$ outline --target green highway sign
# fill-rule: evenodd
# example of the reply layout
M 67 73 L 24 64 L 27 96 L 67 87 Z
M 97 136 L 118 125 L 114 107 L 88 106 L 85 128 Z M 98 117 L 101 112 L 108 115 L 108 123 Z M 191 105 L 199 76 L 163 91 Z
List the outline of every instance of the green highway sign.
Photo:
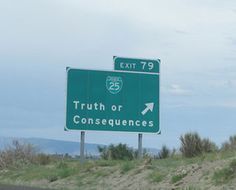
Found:
M 67 68 L 67 75 L 66 120 L 65 130 L 78 130 L 115 131 L 136 132 L 159 133 L 159 73 L 151 73 L 143 74 L 139 72 L 115 71 L 107 71 L 85 70 L 71 68 Z
M 160 59 L 153 60 L 151 59 L 144 59 L 128 58 L 118 57 L 114 56 L 113 59 L 114 65 L 114 69 L 116 70 L 133 71 L 142 72 L 155 73 L 159 73 L 160 71 Z

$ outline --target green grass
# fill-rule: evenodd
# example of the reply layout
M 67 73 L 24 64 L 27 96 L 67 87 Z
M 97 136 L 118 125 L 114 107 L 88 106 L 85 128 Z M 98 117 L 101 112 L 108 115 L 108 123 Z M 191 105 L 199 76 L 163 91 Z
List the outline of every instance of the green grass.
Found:
M 110 171 L 106 170 L 99 170 L 95 172 L 94 173 L 95 178 L 102 178 L 108 176 L 110 173 Z
M 234 160 L 230 162 L 229 166 L 218 170 L 215 172 L 214 173 L 213 177 L 213 181 L 216 185 L 221 184 L 225 184 L 229 182 L 231 180 L 236 177 L 236 159 L 234 159 Z
M 219 159 L 226 159 L 234 157 L 236 157 L 236 151 L 229 150 L 227 151 L 223 151 L 218 153 L 219 157 Z
M 123 174 L 126 173 L 131 170 L 135 168 L 135 163 L 132 161 L 125 161 L 125 162 L 121 164 L 121 168 L 119 169 L 121 169 L 121 173 Z
M 78 167 L 70 166 L 70 167 L 65 163 L 60 163 L 59 161 L 59 163 L 47 165 L 48 166 L 32 165 L 28 166 L 20 169 L 8 170 L 4 175 L 0 176 L 0 178 L 5 179 L 7 179 L 5 178 L 15 181 L 13 180 L 24 181 L 29 182 L 35 180 L 41 180 L 45 179 L 51 182 L 68 177 L 74 174 L 79 171 L 79 168 Z
M 158 183 L 162 181 L 165 177 L 166 175 L 162 173 L 161 173 L 158 171 L 153 171 L 153 172 L 149 174 L 148 179 L 152 182 Z
M 194 186 L 190 186 L 182 189 L 180 190 L 201 190 L 201 188 L 193 187 Z
M 171 181 L 171 183 L 176 183 L 183 179 L 183 178 L 187 176 L 187 173 L 183 173 L 185 174 L 179 174 L 172 176 Z
M 153 160 L 147 165 L 144 160 L 135 160 L 131 161 L 119 160 L 100 160 L 92 161 L 94 160 L 86 161 L 83 165 L 77 160 L 56 160 L 45 165 L 33 164 L 29 165 L 25 165 L 17 169 L 15 168 L 9 168 L 4 170 L 0 170 L 0 183 L 30 185 L 35 182 L 39 185 L 42 180 L 42 187 L 48 188 L 52 187 L 56 184 L 60 184 L 56 187 L 63 189 L 71 189 L 71 186 L 66 185 L 65 181 L 73 184 L 76 190 L 79 189 L 94 189 L 98 188 L 102 189 L 106 189 L 106 185 L 110 183 L 108 179 L 115 180 L 136 179 L 141 176 L 143 180 L 149 182 L 151 187 L 157 183 L 161 185 L 164 183 L 171 186 L 178 184 L 186 176 L 191 173 L 192 164 L 197 165 L 201 168 L 202 164 L 210 163 L 218 160 L 221 168 L 214 172 L 210 167 L 209 170 L 203 170 L 201 180 L 215 185 L 222 184 L 227 185 L 231 180 L 236 178 L 236 160 L 231 160 L 236 157 L 235 152 L 220 152 L 218 153 L 212 153 L 206 154 L 193 158 L 184 158 L 181 156 L 175 156 L 170 158 Z M 189 186 L 182 190 L 197 190 L 199 189 L 193 186 Z M 187 173 L 179 174 L 180 169 L 186 167 Z M 111 183 L 109 187 L 114 188 Z M 228 163 L 228 165 L 224 165 L 224 163 Z M 191 184 L 195 186 L 199 184 Z M 181 185 L 176 189 L 180 189 Z
M 172 169 L 176 169 L 177 167 L 184 166 L 192 164 L 200 164 L 204 162 L 202 161 L 209 159 L 202 155 L 203 156 L 201 156 L 190 158 L 186 158 L 179 155 L 165 159 L 155 160 L 152 162 L 153 168 L 159 168 Z
M 95 161 L 95 164 L 98 166 L 105 167 L 109 167 L 117 165 L 120 161 L 114 160 L 97 160 L 99 161 Z
M 231 178 L 232 180 L 232 173 L 230 169 L 228 168 L 223 168 L 223 169 L 216 171 L 213 176 L 213 180 L 216 185 L 221 184 L 227 183 Z

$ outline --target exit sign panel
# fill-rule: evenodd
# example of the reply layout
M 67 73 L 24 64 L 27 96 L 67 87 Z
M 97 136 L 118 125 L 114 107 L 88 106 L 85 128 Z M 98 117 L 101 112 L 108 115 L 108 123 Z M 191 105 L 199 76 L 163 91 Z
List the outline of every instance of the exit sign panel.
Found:
M 66 110 L 66 123 L 65 130 L 85 130 L 108 131 L 144 132 L 151 133 L 159 133 L 159 75 L 155 73 L 142 74 L 138 72 L 112 71 L 106 71 L 86 70 L 67 68 L 67 87 Z

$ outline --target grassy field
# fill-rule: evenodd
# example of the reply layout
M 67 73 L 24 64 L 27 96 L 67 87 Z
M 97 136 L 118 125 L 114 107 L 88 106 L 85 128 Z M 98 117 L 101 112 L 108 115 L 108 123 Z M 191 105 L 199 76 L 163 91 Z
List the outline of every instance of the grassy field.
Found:
M 171 158 L 154 160 L 149 158 L 146 158 L 142 160 L 124 161 L 100 160 L 95 161 L 89 160 L 82 165 L 76 160 L 67 159 L 63 160 L 52 160 L 49 164 L 43 165 L 32 164 L 22 167 L 0 170 L 0 184 L 12 184 L 32 186 L 45 188 L 69 190 L 103 189 L 107 190 L 112 189 L 118 189 L 122 190 L 131 189 L 170 189 L 191 190 L 210 189 L 214 190 L 221 189 L 236 189 L 236 152 L 231 152 L 226 152 L 206 154 L 197 157 L 191 158 L 184 158 L 180 156 L 175 156 Z

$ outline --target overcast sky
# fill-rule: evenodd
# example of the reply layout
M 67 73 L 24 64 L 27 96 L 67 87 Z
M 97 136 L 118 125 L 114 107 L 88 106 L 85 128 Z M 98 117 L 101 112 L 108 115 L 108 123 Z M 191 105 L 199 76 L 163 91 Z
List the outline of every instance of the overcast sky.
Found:
M 113 56 L 132 57 L 140 57 L 154 59 L 161 58 L 161 135 L 144 135 L 143 140 L 144 146 L 158 148 L 163 144 L 173 147 L 179 147 L 179 136 L 186 132 L 196 131 L 205 137 L 209 137 L 219 145 L 231 135 L 236 134 L 236 0 L 230 0 L 223 1 L 215 0 L 96 0 L 0 0 L 0 136 L 23 137 L 39 137 L 64 140 L 79 141 L 79 131 L 64 132 L 65 114 L 65 68 L 69 66 L 79 68 L 109 70 L 113 69 Z M 137 134 L 116 133 L 108 132 L 86 132 L 86 142 L 107 144 L 121 142 L 137 147 Z

